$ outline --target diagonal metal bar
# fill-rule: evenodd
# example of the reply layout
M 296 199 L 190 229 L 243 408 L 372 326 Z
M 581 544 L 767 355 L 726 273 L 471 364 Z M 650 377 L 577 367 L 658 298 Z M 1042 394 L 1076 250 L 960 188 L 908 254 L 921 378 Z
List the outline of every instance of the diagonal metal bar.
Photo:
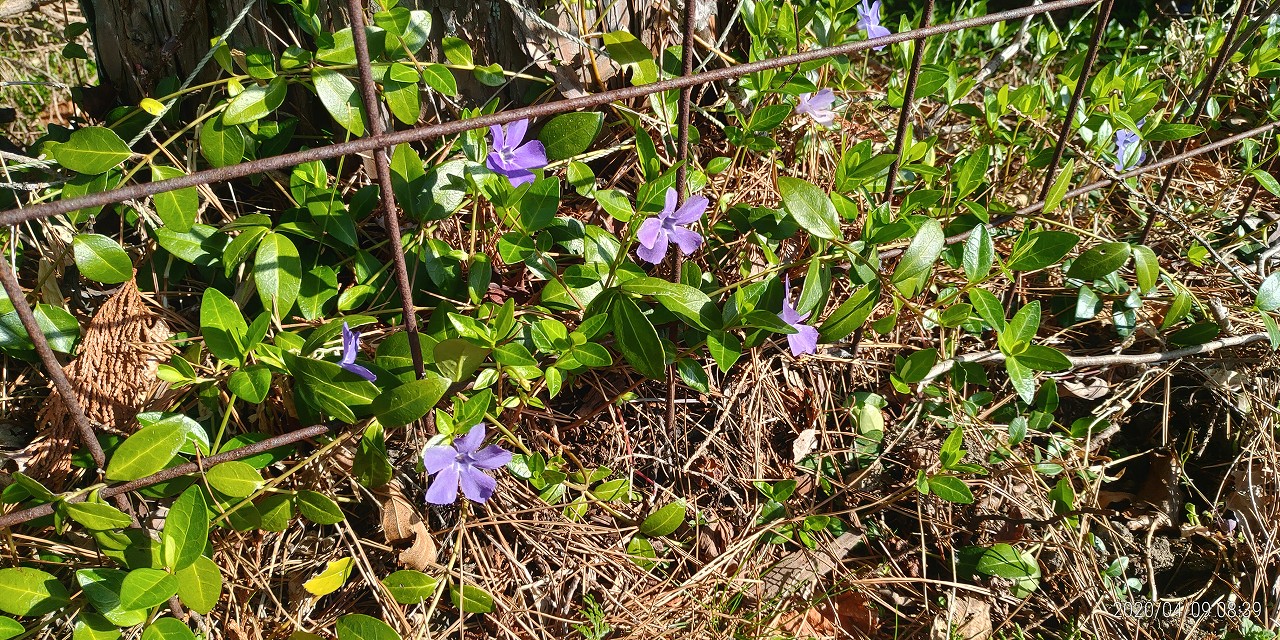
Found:
M 1236 34 L 1252 6 L 1253 0 L 1240 0 L 1237 10 L 1215 60 L 1198 96 L 1196 106 L 1188 122 L 1194 124 L 1203 116 L 1217 80 L 1232 52 Z M 1145 244 L 1159 214 L 1157 210 L 1162 206 L 1175 178 L 1179 171 L 1181 165 L 1175 165 L 1167 172 L 1154 201 L 1154 209 L 1149 212 L 1141 234 L 1137 243 Z M 1192 139 L 1185 138 L 1179 142 L 1175 155 L 1185 153 Z
M 321 425 L 316 425 L 273 437 L 245 446 L 166 469 L 151 475 L 122 484 L 110 486 L 101 490 L 100 497 L 107 498 L 119 496 L 191 473 L 203 471 L 224 462 L 237 460 L 306 439 L 317 437 L 328 432 L 328 427 Z M 53 513 L 52 504 L 47 504 L 13 512 L 0 516 L 0 530 Z M 79 502 L 85 500 L 85 493 L 66 498 L 68 502 Z
M 912 63 L 904 90 L 902 107 L 900 111 L 893 153 L 894 159 L 888 170 L 885 193 L 886 203 L 892 204 L 892 199 L 906 141 L 906 132 L 914 106 L 914 100 L 923 61 L 926 40 L 923 37 L 915 41 Z M 936 0 L 927 0 L 920 27 L 928 27 L 932 20 Z
M 1042 201 L 1046 199 L 1052 186 L 1068 140 L 1074 128 L 1074 120 L 1084 93 L 1092 78 L 1092 71 L 1111 12 L 1114 5 L 1114 0 L 1105 0 L 1100 9 L 1087 53 L 1079 74 L 1076 86 L 1069 103 L 1062 128 L 1057 140 L 1054 152 L 1048 166 L 1046 176 L 1038 199 Z
M 693 85 L 682 87 L 678 106 L 677 159 L 677 176 L 678 204 L 683 205 L 690 195 L 688 184 L 689 144 Z M 684 0 L 685 6 L 682 27 L 682 77 L 693 76 L 696 12 L 699 0 Z M 676 424 L 676 368 L 674 364 L 667 369 L 666 426 L 673 435 Z M 678 246 L 674 256 L 672 280 L 680 283 L 683 266 L 683 255 Z M 673 328 L 673 341 L 677 330 Z
M 453 135 L 474 129 L 591 108 L 671 90 L 735 78 L 748 74 L 861 51 L 869 48 L 969 29 L 1078 6 L 1093 5 L 1110 0 L 1057 0 L 1049 2 L 928 27 L 905 31 L 873 40 L 861 40 L 832 47 L 816 49 L 765 60 L 720 68 L 644 85 L 634 86 L 471 118 L 429 125 L 246 162 L 225 167 L 200 171 L 167 180 L 130 185 L 113 190 L 33 205 L 0 213 L 0 226 L 48 217 L 84 208 L 106 205 L 194 186 L 227 181 L 263 172 L 286 169 L 308 161 L 329 159 L 407 143 Z
M 83 408 L 70 381 L 55 356 L 12 269 L 5 258 L 0 257 L 0 281 L 31 340 L 48 376 L 51 380 L 62 399 L 65 406 L 75 422 L 81 441 L 89 451 L 96 466 L 98 475 L 102 474 L 106 464 L 105 454 L 97 439 L 93 425 Z
M 424 378 L 424 364 L 415 309 L 404 253 L 399 222 L 399 213 L 392 186 L 387 146 L 372 149 L 384 217 L 384 228 L 390 244 L 396 281 L 402 301 L 403 321 L 409 340 L 411 354 L 417 378 Z M 364 104 L 371 137 L 377 139 L 384 135 L 385 130 L 368 50 L 362 0 L 347 0 Z

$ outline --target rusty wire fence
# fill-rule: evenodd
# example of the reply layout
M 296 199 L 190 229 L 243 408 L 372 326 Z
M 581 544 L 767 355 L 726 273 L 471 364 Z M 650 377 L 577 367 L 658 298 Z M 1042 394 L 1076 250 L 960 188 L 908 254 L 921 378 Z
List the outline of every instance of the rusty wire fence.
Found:
M 347 0 L 360 84 L 360 93 L 369 116 L 369 135 L 355 140 L 199 171 L 167 180 L 129 185 L 88 195 L 23 206 L 0 213 L 0 225 L 8 227 L 74 211 L 144 198 L 180 189 L 218 183 L 314 161 L 372 152 L 387 239 L 400 239 L 398 210 L 391 184 L 388 150 L 396 144 L 425 141 L 516 121 L 587 109 L 679 89 L 676 142 L 677 189 L 681 203 L 688 195 L 689 130 L 693 87 L 750 74 L 858 52 L 885 45 L 911 41 L 915 45 L 893 142 L 893 153 L 898 157 L 889 168 L 883 200 L 890 203 L 915 104 L 915 92 L 923 64 L 924 41 L 931 37 L 1083 6 L 1097 11 L 1094 28 L 1036 202 L 992 219 L 992 227 L 1042 211 L 1063 158 L 1083 96 L 1089 84 L 1115 0 L 1058 0 L 941 24 L 931 25 L 936 0 L 926 0 L 920 26 L 900 33 L 694 73 L 695 0 L 684 0 L 681 77 L 462 119 L 388 132 L 373 106 L 379 103 L 365 29 L 363 0 Z M 99 480 L 107 462 L 95 434 L 95 426 L 77 400 L 72 384 L 56 358 L 35 317 L 8 259 L 0 260 L 0 280 L 31 339 L 40 360 L 76 424 L 80 438 L 96 463 Z M 1280 122 L 1270 122 L 1191 150 L 1189 138 L 1178 143 L 1175 154 L 1067 191 L 1063 199 L 1078 198 L 1135 176 L 1169 168 L 1147 216 L 1141 238 L 1145 242 L 1182 162 L 1280 128 Z M 1280 0 L 1273 0 L 1241 31 L 1244 21 L 1254 10 L 1254 0 L 1238 0 L 1230 27 L 1206 77 L 1173 116 L 1176 121 L 1194 103 L 1190 124 L 1203 117 L 1218 79 L 1229 60 L 1280 6 Z M 248 446 L 161 471 L 150 476 L 105 488 L 100 496 L 123 499 L 125 494 L 189 473 L 201 471 L 216 464 L 325 434 L 329 428 L 317 425 L 285 433 Z M 393 267 L 415 370 L 420 378 L 425 371 L 404 250 L 394 250 Z M 10 527 L 53 512 L 50 504 L 0 515 L 0 528 Z M 674 421 L 674 377 L 668 373 L 667 420 Z M 1247 210 L 1261 186 L 1256 184 L 1244 205 Z M 897 257 L 902 249 L 882 251 L 881 258 Z M 967 232 L 947 238 L 947 244 L 962 242 Z M 67 498 L 71 501 L 84 500 L 83 494 Z

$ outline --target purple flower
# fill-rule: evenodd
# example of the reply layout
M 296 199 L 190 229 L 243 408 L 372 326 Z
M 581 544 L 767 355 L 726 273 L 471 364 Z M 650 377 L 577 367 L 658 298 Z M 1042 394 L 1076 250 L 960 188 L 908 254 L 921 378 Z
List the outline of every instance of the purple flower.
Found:
M 1125 129 L 1116 130 L 1115 139 L 1115 153 L 1117 160 L 1115 166 L 1116 172 L 1122 172 L 1142 164 L 1147 156 L 1141 145 L 1141 140 L 1138 133 Z
M 464 495 L 473 502 L 484 503 L 490 498 L 496 487 L 496 480 L 482 471 L 499 469 L 512 460 L 512 454 L 496 445 L 480 448 L 485 438 L 485 426 L 481 423 L 475 425 L 463 436 L 454 440 L 452 445 L 426 447 L 422 453 L 424 466 L 427 472 L 436 476 L 431 482 L 425 496 L 427 502 L 439 505 L 453 504 L 457 499 L 459 483 Z
M 834 103 L 835 98 L 833 90 L 829 88 L 824 88 L 815 94 L 805 93 L 800 95 L 795 109 L 796 113 L 807 114 L 816 123 L 823 126 L 830 126 L 836 118 L 836 113 L 830 109 Z
M 535 140 L 524 143 L 529 122 L 527 118 L 509 124 L 505 129 L 498 125 L 491 126 L 491 151 L 487 158 L 486 165 L 493 171 L 507 177 L 512 186 L 516 187 L 534 181 L 532 170 L 544 168 L 548 162 L 543 144 L 539 141 Z
M 354 373 L 371 382 L 376 381 L 376 376 L 370 370 L 354 362 L 359 352 L 359 343 L 361 334 L 350 329 L 345 321 L 342 330 L 342 354 L 340 366 L 348 371 Z
M 817 329 L 803 322 L 812 312 L 800 315 L 790 302 L 790 294 L 791 288 L 789 274 L 785 278 L 784 297 L 782 303 L 782 311 L 778 316 L 788 325 L 797 330 L 796 334 L 788 334 L 787 339 L 793 356 L 815 353 L 819 336 Z
M 639 229 L 637 236 L 640 246 L 637 250 L 637 256 L 642 260 L 651 264 L 659 264 L 666 256 L 670 242 L 674 241 L 684 255 L 688 255 L 697 249 L 703 241 L 702 236 L 686 227 L 702 218 L 709 203 L 707 197 L 699 196 L 692 197 L 677 209 L 678 196 L 675 188 L 669 188 L 665 197 L 665 205 L 663 211 L 656 216 L 646 219 Z
M 891 35 L 891 31 L 880 24 L 881 0 L 875 0 L 868 5 L 868 0 L 861 0 L 861 4 L 857 8 L 859 15 L 857 27 L 866 31 L 868 39 L 874 39 Z M 881 45 L 873 48 L 878 51 L 883 49 L 886 45 Z

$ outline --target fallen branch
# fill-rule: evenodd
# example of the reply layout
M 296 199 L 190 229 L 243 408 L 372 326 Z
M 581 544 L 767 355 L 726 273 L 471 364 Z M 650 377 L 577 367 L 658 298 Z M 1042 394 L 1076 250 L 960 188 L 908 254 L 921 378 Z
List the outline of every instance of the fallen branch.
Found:
M 1238 346 L 1268 340 L 1268 333 L 1262 332 L 1216 340 L 1202 344 L 1170 351 L 1139 354 L 1118 354 L 1094 356 L 1066 356 L 1072 365 L 1071 369 L 1090 367 L 1153 364 L 1211 352 L 1224 348 Z M 926 384 L 954 368 L 957 364 L 972 363 L 1003 362 L 1007 357 L 1002 352 L 995 350 L 963 355 L 938 363 L 928 372 L 920 384 Z
M 99 494 L 101 498 L 107 498 L 137 490 L 191 473 L 201 471 L 224 462 L 236 460 L 327 433 L 328 427 L 321 425 L 316 425 L 263 440 L 256 443 L 200 459 L 196 461 L 170 468 L 136 480 L 104 488 Z M 13 512 L 0 516 L 0 529 L 7 528 L 53 513 L 53 504 L 44 504 L 35 507 Z M 67 498 L 67 502 L 82 502 L 85 498 L 84 492 L 78 495 Z

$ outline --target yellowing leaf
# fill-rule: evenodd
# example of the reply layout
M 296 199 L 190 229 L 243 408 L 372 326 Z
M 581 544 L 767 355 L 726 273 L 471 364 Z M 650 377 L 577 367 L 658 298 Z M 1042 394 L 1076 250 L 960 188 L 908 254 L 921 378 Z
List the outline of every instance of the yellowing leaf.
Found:
M 328 563 L 324 571 L 304 584 L 303 587 L 310 593 L 317 596 L 323 596 L 333 592 L 342 587 L 352 572 L 353 558 L 347 557 Z

